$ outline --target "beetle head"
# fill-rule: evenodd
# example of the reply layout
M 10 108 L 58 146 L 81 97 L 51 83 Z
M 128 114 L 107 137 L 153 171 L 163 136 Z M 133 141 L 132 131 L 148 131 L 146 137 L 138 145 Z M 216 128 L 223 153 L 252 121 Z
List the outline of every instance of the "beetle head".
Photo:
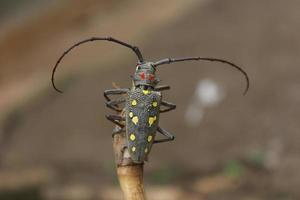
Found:
M 146 86 L 155 87 L 159 81 L 156 77 L 155 73 L 156 69 L 152 62 L 146 62 L 144 63 L 138 63 L 136 69 L 133 79 L 135 87 L 136 86 L 141 86 L 139 85 Z

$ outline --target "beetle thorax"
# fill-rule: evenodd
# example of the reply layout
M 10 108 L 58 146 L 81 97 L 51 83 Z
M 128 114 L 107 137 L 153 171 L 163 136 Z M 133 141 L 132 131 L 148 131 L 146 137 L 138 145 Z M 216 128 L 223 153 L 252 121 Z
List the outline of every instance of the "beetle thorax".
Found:
M 157 84 L 158 83 L 158 79 L 156 77 L 155 72 L 156 70 L 152 62 L 146 62 L 146 63 L 138 64 L 133 78 L 134 84 L 136 87 L 141 86 L 149 86 L 154 88 Z

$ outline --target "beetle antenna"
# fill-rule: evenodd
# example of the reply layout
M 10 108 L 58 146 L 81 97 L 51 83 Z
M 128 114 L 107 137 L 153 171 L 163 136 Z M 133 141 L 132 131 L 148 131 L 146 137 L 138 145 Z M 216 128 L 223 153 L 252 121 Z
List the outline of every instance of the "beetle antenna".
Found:
M 245 76 L 246 82 L 246 87 L 243 93 L 243 95 L 245 95 L 249 89 L 250 83 L 248 75 L 242 68 L 235 64 L 226 60 L 216 58 L 198 57 L 186 57 L 184 58 L 168 58 L 160 60 L 154 63 L 154 66 L 157 66 L 165 64 L 170 64 L 174 62 L 189 61 L 197 60 L 195 61 L 201 60 L 215 62 L 219 62 L 227 64 L 233 67 L 238 70 Z
M 111 37 L 91 37 L 93 38 L 86 39 L 77 43 L 73 45 L 63 53 L 57 61 L 52 71 L 51 81 L 52 83 L 53 88 L 58 92 L 62 93 L 62 91 L 56 87 L 54 80 L 55 73 L 58 66 L 61 61 L 71 50 L 80 45 L 89 42 L 91 42 L 99 40 L 104 40 L 116 43 L 124 46 L 133 50 L 136 55 L 137 55 L 139 64 L 140 63 L 143 63 L 144 61 L 143 57 L 138 47 L 134 46 L 133 46 L 129 44 L 113 38 Z

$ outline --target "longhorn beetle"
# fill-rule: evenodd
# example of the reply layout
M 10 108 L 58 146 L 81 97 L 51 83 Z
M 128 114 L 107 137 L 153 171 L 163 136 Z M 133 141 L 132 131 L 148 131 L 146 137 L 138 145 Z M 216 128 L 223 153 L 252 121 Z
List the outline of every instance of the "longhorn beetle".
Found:
M 175 109 L 176 105 L 162 99 L 161 91 L 170 89 L 170 86 L 166 85 L 157 86 L 160 80 L 156 77 L 156 70 L 161 65 L 185 61 L 197 61 L 201 60 L 205 61 L 220 62 L 228 65 L 237 69 L 245 76 L 246 82 L 246 87 L 244 91 L 244 95 L 246 94 L 249 88 L 249 79 L 247 73 L 241 68 L 235 64 L 226 60 L 216 58 L 204 57 L 167 58 L 154 62 L 145 61 L 138 47 L 129 44 L 111 37 L 93 37 L 76 43 L 63 53 L 54 66 L 51 79 L 53 87 L 55 90 L 62 93 L 62 91 L 57 88 L 54 82 L 54 78 L 55 72 L 59 64 L 65 55 L 69 53 L 74 48 L 85 43 L 99 40 L 113 42 L 131 49 L 136 55 L 138 60 L 133 78 L 133 84 L 132 88 L 110 89 L 104 91 L 104 96 L 106 100 L 106 106 L 111 109 L 117 112 L 117 114 L 110 115 L 106 115 L 107 119 L 115 124 L 119 127 L 113 131 L 113 135 L 126 132 L 127 145 L 131 158 L 134 163 L 141 163 L 147 160 L 147 158 L 153 144 L 166 142 L 174 140 L 175 137 L 169 132 L 159 126 L 159 121 L 160 113 L 168 112 Z M 156 132 L 160 133 L 167 138 L 155 140 Z M 110 95 L 122 95 L 119 99 L 113 100 L 111 99 Z M 125 108 L 120 108 L 119 106 L 123 103 L 125 103 Z

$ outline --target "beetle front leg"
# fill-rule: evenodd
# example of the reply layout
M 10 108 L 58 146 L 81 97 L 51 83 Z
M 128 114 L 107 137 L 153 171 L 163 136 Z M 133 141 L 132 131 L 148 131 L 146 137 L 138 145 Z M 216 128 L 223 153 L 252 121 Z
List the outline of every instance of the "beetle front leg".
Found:
M 167 131 L 159 127 L 158 126 L 157 131 L 168 138 L 164 139 L 156 140 L 152 143 L 156 144 L 157 143 L 161 143 L 171 141 L 175 139 L 175 136 Z
M 164 109 L 165 110 L 160 110 L 160 113 L 162 113 L 170 111 L 176 109 L 176 105 L 172 103 L 165 101 L 161 101 L 161 105 L 162 105 L 168 108 Z
M 105 90 L 104 92 L 104 96 L 107 101 L 111 101 L 111 98 L 110 100 L 109 95 L 116 95 L 125 94 L 130 90 L 126 88 L 122 88 L 120 89 L 113 89 Z
M 160 85 L 162 86 L 158 86 L 154 88 L 155 91 L 159 91 L 168 90 L 170 89 L 170 86 L 168 85 Z

